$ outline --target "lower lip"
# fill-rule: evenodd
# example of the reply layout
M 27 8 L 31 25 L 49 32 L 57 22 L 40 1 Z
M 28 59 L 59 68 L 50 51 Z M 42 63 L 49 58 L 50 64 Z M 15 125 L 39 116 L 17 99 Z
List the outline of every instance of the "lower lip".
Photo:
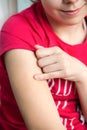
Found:
M 79 14 L 81 9 L 81 8 L 74 11 L 62 11 L 63 13 L 69 16 L 74 16 Z

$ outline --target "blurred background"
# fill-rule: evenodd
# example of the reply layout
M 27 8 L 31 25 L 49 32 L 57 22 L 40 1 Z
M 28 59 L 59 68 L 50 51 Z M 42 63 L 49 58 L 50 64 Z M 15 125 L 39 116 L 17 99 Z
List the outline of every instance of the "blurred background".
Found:
M 1 28 L 4 23 L 8 18 L 9 17 L 14 14 L 21 11 L 26 8 L 30 6 L 32 3 L 31 4 L 30 0 L 0 0 L 0 30 Z

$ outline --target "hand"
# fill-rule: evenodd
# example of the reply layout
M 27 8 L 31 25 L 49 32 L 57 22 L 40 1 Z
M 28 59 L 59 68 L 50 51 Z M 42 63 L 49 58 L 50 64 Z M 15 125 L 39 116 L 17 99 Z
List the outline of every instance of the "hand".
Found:
M 74 57 L 73 57 L 62 50 L 61 48 L 57 47 L 44 48 L 44 47 L 37 45 L 35 46 L 37 50 L 36 49 L 36 54 L 38 66 L 42 69 L 43 74 L 38 74 L 34 75 L 34 78 L 37 80 L 42 80 L 55 78 L 59 78 L 66 79 L 72 81 L 77 81 L 81 80 L 82 77 L 80 77 L 84 74 L 85 70 L 87 70 L 86 66 L 84 64 Z

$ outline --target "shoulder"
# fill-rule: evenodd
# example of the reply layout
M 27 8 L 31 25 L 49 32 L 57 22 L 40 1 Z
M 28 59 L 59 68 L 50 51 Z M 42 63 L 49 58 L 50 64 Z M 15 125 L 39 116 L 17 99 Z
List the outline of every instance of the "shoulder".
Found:
M 27 10 L 28 10 L 29 12 L 30 9 L 26 9 L 26 10 L 25 10 L 10 17 L 8 19 L 4 24 L 1 30 L 1 32 L 6 32 L 17 35 L 20 33 L 24 33 L 23 32 L 25 33 L 25 31 L 27 31 L 29 27 L 29 22 L 27 20 L 29 16 L 27 16 Z
M 44 46 L 44 45 L 46 42 L 46 30 L 47 30 L 44 18 L 45 16 L 44 17 L 44 12 L 42 6 L 40 2 L 39 2 L 35 4 L 34 4 L 30 7 L 10 17 L 5 23 L 2 28 L 0 36 L 0 45 L 1 47 L 0 52 L 2 51 L 3 53 L 3 50 L 7 50 L 7 46 L 10 48 L 8 49 L 17 48 L 24 48 L 22 49 L 26 48 L 30 50 L 35 50 L 34 46 L 38 43 L 40 45 Z
M 23 10 L 25 11 L 16 14 L 12 16 L 6 21 L 1 30 L 0 39 L 0 47 L 1 45 L 0 51 L 0 55 L 12 49 L 25 49 L 34 50 L 34 41 L 32 36 L 30 32 L 30 26 L 28 22 L 25 17 L 24 12 L 27 10 Z
M 37 37 L 41 35 L 43 33 L 44 33 L 43 29 L 41 24 L 43 24 L 42 22 L 43 20 L 41 11 L 42 12 L 43 12 L 42 9 L 42 7 L 40 3 L 39 2 L 35 4 L 34 4 L 30 7 L 24 10 L 23 11 L 16 14 L 12 16 L 7 20 L 2 28 L 1 33 L 4 32 L 6 32 L 12 35 L 22 38 L 26 39 L 30 37 L 28 36 L 38 39 Z
M 23 17 L 21 17 L 21 15 L 17 14 L 10 17 L 8 20 L 5 22 L 5 24 L 3 25 L 1 32 L 7 32 L 13 34 L 13 33 L 17 33 L 20 32 L 22 30 L 22 28 L 25 28 L 27 26 L 27 23 L 25 21 Z M 23 27 L 21 28 L 21 27 Z M 21 29 L 21 30 L 20 30 Z
M 38 20 L 37 15 L 38 17 L 38 12 L 41 10 L 39 10 L 41 6 L 40 5 L 38 2 L 37 4 L 30 5 L 32 6 L 14 15 L 9 18 L 8 19 L 5 23 L 2 28 L 2 31 L 12 32 L 10 33 L 17 31 L 15 32 L 19 32 L 22 31 L 23 28 L 23 31 L 24 31 L 30 27 L 28 26 L 32 24 L 35 25 L 35 22 L 39 22 L 36 20 Z

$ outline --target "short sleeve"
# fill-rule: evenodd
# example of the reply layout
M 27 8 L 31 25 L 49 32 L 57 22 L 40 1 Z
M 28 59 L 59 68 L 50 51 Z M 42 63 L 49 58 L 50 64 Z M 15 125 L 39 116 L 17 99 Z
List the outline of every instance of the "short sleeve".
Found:
M 15 15 L 9 18 L 3 26 L 1 31 L 0 34 L 0 55 L 4 54 L 5 52 L 10 50 L 13 49 L 24 49 L 31 50 L 35 50 L 34 46 L 35 44 L 35 42 L 31 32 L 30 26 L 26 19 L 22 16 L 17 14 L 18 15 Z

